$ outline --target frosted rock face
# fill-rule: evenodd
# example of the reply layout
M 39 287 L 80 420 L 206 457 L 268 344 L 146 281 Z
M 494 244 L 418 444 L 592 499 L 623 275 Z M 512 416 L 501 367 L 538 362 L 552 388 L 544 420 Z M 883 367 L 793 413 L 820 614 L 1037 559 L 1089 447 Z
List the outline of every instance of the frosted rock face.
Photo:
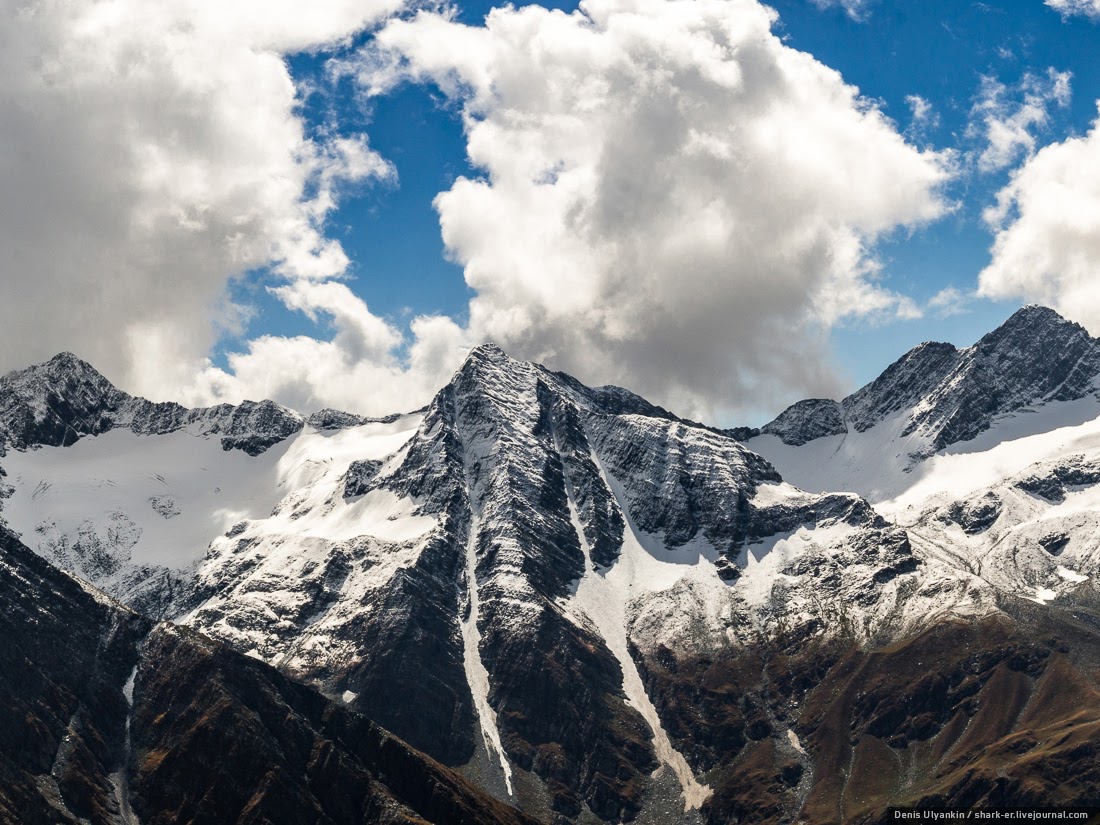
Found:
M 818 438 L 847 433 L 847 428 L 841 403 L 828 399 L 808 399 L 797 402 L 789 407 L 775 419 L 761 429 L 762 433 L 778 436 L 785 444 L 797 446 Z
M 339 430 L 368 423 L 370 419 L 365 417 L 337 410 L 326 408 L 310 415 L 306 421 L 308 425 L 318 430 Z
M 920 566 L 903 533 L 889 526 L 857 495 L 808 495 L 785 485 L 768 463 L 729 437 L 646 407 L 627 394 L 589 389 L 488 346 L 478 348 L 428 407 L 414 432 L 391 454 L 370 453 L 366 442 L 354 461 L 334 464 L 282 501 L 270 519 L 255 519 L 216 543 L 199 568 L 201 603 L 185 620 L 343 696 L 421 748 L 454 762 L 468 761 L 503 796 L 520 799 L 533 782 L 550 791 L 550 808 L 571 819 L 587 809 L 608 820 L 640 814 L 658 790 L 649 774 L 666 760 L 679 766 L 683 796 L 699 801 L 700 787 L 671 750 L 655 751 L 650 739 L 672 742 L 640 711 L 648 697 L 630 693 L 631 650 L 648 651 L 665 642 L 711 649 L 747 642 L 792 623 L 808 634 L 828 634 L 842 611 L 852 632 L 863 635 L 922 621 L 928 600 L 972 608 L 973 592 L 967 586 L 922 590 L 916 578 Z M 920 607 L 899 610 L 898 593 L 913 591 Z
M 0 379 L 0 450 L 7 444 L 20 449 L 37 446 L 69 446 L 84 436 L 96 436 L 115 428 L 126 428 L 139 435 L 159 435 L 186 429 L 200 435 L 220 435 L 224 450 L 237 449 L 256 456 L 301 429 L 303 417 L 273 402 L 245 402 L 236 406 L 226 404 L 204 409 L 189 410 L 175 403 L 156 403 L 130 396 L 116 388 L 88 364 L 70 353 L 62 353 L 44 364 L 11 373 Z
M 36 445 L 69 445 L 84 435 L 96 435 L 113 427 L 115 417 L 122 414 L 130 399 L 87 364 L 69 353 L 62 353 L 44 364 L 0 377 L 0 435 L 5 443 L 20 448 Z
M 910 351 L 869 384 L 839 402 L 813 399 L 794 404 L 760 431 L 778 436 L 787 445 L 800 445 L 819 438 L 853 431 L 861 434 L 899 414 L 903 414 L 902 438 L 917 433 L 926 444 L 916 457 L 922 458 L 955 443 L 968 441 L 989 428 L 997 417 L 1039 403 L 1080 399 L 1096 391 L 1100 364 L 1100 343 L 1080 326 L 1041 306 L 1028 306 L 1015 313 L 1008 321 L 972 346 L 961 350 L 944 343 L 925 343 Z

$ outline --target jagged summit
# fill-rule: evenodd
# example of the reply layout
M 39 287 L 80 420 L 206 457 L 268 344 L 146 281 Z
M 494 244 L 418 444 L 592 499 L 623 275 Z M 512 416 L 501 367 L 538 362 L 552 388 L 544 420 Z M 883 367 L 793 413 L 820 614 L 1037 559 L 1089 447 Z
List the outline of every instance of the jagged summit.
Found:
M 1075 322 L 1065 318 L 1054 309 L 1040 304 L 1028 304 L 1017 310 L 997 328 L 984 336 L 983 339 L 1012 337 L 1019 335 L 1032 335 L 1039 331 L 1053 327 L 1064 327 L 1084 332 L 1084 328 Z
M 839 402 L 829 399 L 806 399 L 790 406 L 774 420 L 762 428 L 759 432 L 779 436 L 786 444 L 799 445 L 818 438 L 847 432 L 847 426 L 844 421 L 843 410 Z
M 36 444 L 69 445 L 83 435 L 96 435 L 111 428 L 114 418 L 131 399 L 85 361 L 65 351 L 44 363 L 9 373 L 0 379 L 0 445 L 7 443 L 20 448 Z
M 55 355 L 41 366 L 49 366 L 69 370 L 78 370 L 99 373 L 88 362 L 69 351 L 62 351 Z
M 586 405 L 590 405 L 597 411 L 609 415 L 632 414 L 680 422 L 718 432 L 715 428 L 679 417 L 663 407 L 654 404 L 634 392 L 616 385 L 589 386 L 565 372 L 552 370 L 538 363 L 521 361 L 510 356 L 494 342 L 487 342 L 472 349 L 457 372 L 456 376 L 466 373 L 471 365 L 479 365 L 490 370 L 501 370 L 514 372 L 517 365 L 534 368 L 542 373 L 546 380 L 561 386 L 570 397 Z
M 174 402 L 153 402 L 121 391 L 90 364 L 72 353 L 63 351 L 46 362 L 11 372 L 0 379 L 0 450 L 7 446 L 23 449 L 45 446 L 68 446 L 85 436 L 96 436 L 117 428 L 125 428 L 142 435 L 163 434 L 189 428 L 197 434 L 221 435 L 223 449 L 239 449 L 255 456 L 302 428 L 304 421 L 302 416 L 272 401 L 245 401 L 238 405 L 222 404 L 207 408 L 188 409 Z
M 0 378 L 0 386 L 4 387 L 5 394 L 13 393 L 26 397 L 52 389 L 56 391 L 82 386 L 90 388 L 102 395 L 106 395 L 120 392 L 97 370 L 89 363 L 70 352 L 61 352 L 46 361 L 21 369 L 11 371 Z
M 108 379 L 91 364 L 73 353 L 64 350 L 46 361 L 20 370 L 13 370 L 0 378 L 0 384 L 8 393 L 14 392 L 28 399 L 49 392 L 70 394 L 78 392 L 91 398 L 116 399 L 127 395 L 115 387 Z
M 900 437 L 919 436 L 925 445 L 914 454 L 919 458 L 957 442 L 969 440 L 988 428 L 996 417 L 1036 404 L 1081 398 L 1096 390 L 1100 371 L 1100 342 L 1080 326 L 1046 307 L 1031 304 L 1016 311 L 1008 320 L 970 347 L 959 349 L 949 343 L 927 342 L 914 348 L 888 367 L 876 379 L 839 402 L 813 400 L 796 403 L 761 430 L 777 436 L 789 445 L 800 445 L 824 436 L 853 432 L 862 433 L 899 415 L 904 418 L 899 427 Z
M 1028 305 L 1016 311 L 998 327 L 980 338 L 978 342 L 969 349 L 978 351 L 987 356 L 997 354 L 1002 358 L 1028 359 L 1038 347 L 1048 352 L 1055 346 L 1067 346 L 1076 351 L 1099 347 L 1100 341 L 1092 337 L 1083 326 L 1062 316 L 1054 310 L 1040 305 Z
M 204 434 L 224 434 L 226 449 L 239 448 L 257 454 L 302 428 L 304 423 L 318 430 L 332 431 L 377 422 L 392 423 L 407 413 L 370 417 L 328 408 L 304 416 L 273 401 L 243 401 L 239 405 L 221 404 L 206 408 L 189 409 L 174 402 L 152 402 L 120 390 L 87 361 L 66 350 L 45 361 L 0 377 L 0 450 L 6 444 L 21 449 L 38 446 L 68 446 L 85 436 L 95 436 L 121 426 L 142 434 L 164 433 L 197 425 Z M 605 414 L 635 414 L 706 427 L 682 418 L 626 389 L 611 385 L 590 388 L 568 374 L 514 359 L 491 341 L 472 348 L 454 376 L 476 375 L 487 384 L 504 381 L 531 367 L 566 387 L 569 395 Z M 249 438 L 258 428 L 266 431 L 262 439 Z
M 473 359 L 494 362 L 502 362 L 508 360 L 512 360 L 499 345 L 491 341 L 487 341 L 471 349 L 467 357 L 467 360 Z

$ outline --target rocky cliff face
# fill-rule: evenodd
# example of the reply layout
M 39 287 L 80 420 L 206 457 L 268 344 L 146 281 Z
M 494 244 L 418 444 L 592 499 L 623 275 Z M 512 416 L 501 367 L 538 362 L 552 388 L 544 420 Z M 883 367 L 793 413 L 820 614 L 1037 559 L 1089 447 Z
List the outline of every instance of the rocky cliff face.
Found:
M 347 823 L 488 822 L 517 824 L 534 821 L 482 794 L 453 773 L 369 722 L 272 670 L 190 630 L 149 621 L 55 569 L 4 531 L 0 532 L 0 662 L 0 694 L 5 722 L 0 727 L 0 821 L 15 823 L 159 823 L 192 822 Z
M 941 344 L 919 347 L 845 402 L 812 400 L 792 408 L 746 445 L 725 433 L 681 419 L 622 389 L 586 387 L 572 378 L 479 346 L 423 412 L 373 421 L 329 410 L 304 419 L 270 404 L 197 412 L 128 398 L 66 356 L 17 376 L 0 396 L 0 407 L 55 423 L 8 437 L 6 517 L 43 556 L 78 569 L 120 598 L 185 628 L 135 631 L 157 655 L 186 663 L 170 680 L 138 667 L 136 695 L 155 684 L 185 721 L 161 733 L 156 714 L 133 713 L 134 730 L 173 742 L 133 776 L 166 807 L 195 805 L 185 763 L 172 762 L 217 728 L 237 725 L 309 776 L 308 788 L 372 785 L 358 767 L 317 777 L 317 754 L 249 710 L 262 695 L 294 708 L 294 727 L 350 750 L 373 729 L 350 725 L 356 711 L 543 822 L 873 821 L 892 803 L 973 799 L 1004 803 L 1054 791 L 1093 729 L 1067 708 L 1037 716 L 1029 709 L 1069 683 L 1092 708 L 1095 596 L 1087 504 L 1100 456 L 1085 433 L 1074 456 L 1017 450 L 1011 472 L 1001 456 L 932 456 L 915 472 L 890 475 L 894 498 L 845 493 L 842 482 L 798 489 L 753 447 L 774 445 L 788 463 L 826 443 L 878 439 L 868 457 L 924 455 L 941 440 L 997 431 L 1002 413 L 1038 404 L 1091 403 L 1093 339 L 1044 310 L 1031 308 L 967 351 Z M 237 673 L 230 647 L 330 696 L 330 704 L 263 668 Z M 1033 351 L 1068 354 L 1043 376 Z M 66 408 L 33 401 L 64 390 L 79 397 Z M 1059 724 L 1071 732 L 1055 746 L 1042 737 Z M 984 462 L 982 471 L 954 472 L 956 460 Z M 1081 803 L 1090 791 L 1082 786 L 1057 798 Z M 827 473 L 833 465 L 813 458 L 800 464 Z M 994 719 L 984 707 L 1014 707 Z
M 852 432 L 862 433 L 896 416 L 902 416 L 900 436 L 921 435 L 925 448 L 914 455 L 919 459 L 955 443 L 968 441 L 989 428 L 998 417 L 1040 403 L 1080 399 L 1096 391 L 1100 367 L 1100 343 L 1079 326 L 1045 307 L 1029 306 L 1018 311 L 1001 326 L 970 347 L 960 350 L 945 343 L 925 343 L 915 348 L 885 370 L 881 376 L 840 402 L 813 400 L 798 402 L 760 431 L 778 436 L 785 444 L 798 446 L 821 437 Z
M 62 353 L 45 363 L 0 377 L 0 450 L 9 445 L 22 450 L 39 446 L 68 446 L 85 436 L 96 436 L 116 428 L 126 428 L 139 435 L 159 435 L 186 429 L 197 435 L 218 435 L 225 450 L 238 449 L 255 456 L 301 429 L 303 417 L 271 401 L 255 402 L 247 401 L 238 406 L 226 405 L 190 410 L 172 402 L 158 403 L 130 396 L 116 388 L 91 366 L 70 353 Z
M 847 434 L 847 425 L 844 419 L 844 409 L 840 403 L 829 399 L 806 399 L 788 407 L 783 413 L 758 431 L 752 432 L 749 437 L 762 433 L 777 436 L 786 444 L 798 446 L 822 437 Z

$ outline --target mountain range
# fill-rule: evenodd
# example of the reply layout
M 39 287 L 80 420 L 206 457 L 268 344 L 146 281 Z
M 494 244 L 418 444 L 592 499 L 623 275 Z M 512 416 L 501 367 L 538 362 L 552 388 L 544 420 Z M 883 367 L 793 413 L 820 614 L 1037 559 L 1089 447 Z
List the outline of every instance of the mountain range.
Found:
M 1028 306 L 969 348 L 923 343 L 848 398 L 799 401 L 761 429 L 724 430 L 688 421 L 622 388 L 592 386 L 480 345 L 424 409 L 376 420 L 328 409 L 306 417 L 267 400 L 193 410 L 129 396 L 71 353 L 0 378 L 0 604 L 4 606 L 0 677 L 0 815 L 14 822 L 518 822 L 571 823 L 888 822 L 890 806 L 1100 805 L 1100 341 L 1049 309 Z

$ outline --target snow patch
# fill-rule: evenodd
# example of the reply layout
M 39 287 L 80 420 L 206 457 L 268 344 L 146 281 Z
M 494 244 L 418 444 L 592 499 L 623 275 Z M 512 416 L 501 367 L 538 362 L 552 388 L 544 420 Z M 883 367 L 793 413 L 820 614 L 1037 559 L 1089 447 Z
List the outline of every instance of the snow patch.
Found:
M 682 754 L 676 750 L 662 724 L 657 711 L 647 694 L 636 664 L 629 652 L 627 633 L 627 608 L 630 601 L 646 592 L 668 589 L 693 571 L 709 568 L 704 574 L 719 582 L 712 563 L 700 556 L 698 565 L 677 564 L 655 558 L 643 545 L 630 518 L 621 489 L 605 471 L 594 453 L 592 458 L 617 499 L 627 524 L 620 555 L 610 568 L 599 572 L 595 569 L 571 489 L 566 489 L 571 519 L 585 555 L 585 571 L 570 602 L 588 617 L 620 664 L 623 674 L 623 689 L 629 702 L 643 717 L 653 733 L 653 743 L 658 759 L 672 770 L 681 785 L 686 811 L 699 808 L 712 793 L 710 788 L 698 782 Z M 651 540 L 648 544 L 659 546 L 665 555 L 676 553 Z
M 127 430 L 117 428 L 97 437 L 85 437 L 68 447 L 48 447 L 27 451 L 10 450 L 3 463 L 15 492 L 4 504 L 4 517 L 32 549 L 49 552 L 36 530 L 46 517 L 60 535 L 74 537 L 91 532 L 103 537 L 110 553 L 110 538 L 121 515 L 135 527 L 130 533 L 138 537 L 128 549 L 128 562 L 136 567 L 155 566 L 181 570 L 201 557 L 211 539 L 241 520 L 266 515 L 280 496 L 274 469 L 283 448 L 280 444 L 255 459 L 238 450 L 224 451 L 216 438 L 199 437 L 184 431 L 154 436 L 138 436 Z
M 139 436 L 121 428 L 77 441 L 73 446 L 9 452 L 3 463 L 15 492 L 4 504 L 4 517 L 32 548 L 49 554 L 47 529 L 59 536 L 98 535 L 107 552 L 128 550 L 122 560 L 134 567 L 163 567 L 182 571 L 202 558 L 212 539 L 239 523 L 265 519 L 288 493 L 299 497 L 298 506 L 268 526 L 286 532 L 340 540 L 369 533 L 385 540 L 400 541 L 419 536 L 435 525 L 432 519 L 406 518 L 413 506 L 384 492 L 347 504 L 337 495 L 332 506 L 325 510 L 350 462 L 359 459 L 378 459 L 391 455 L 410 439 L 422 417 L 414 414 L 388 423 L 375 422 L 334 432 L 306 429 L 254 458 L 239 450 L 223 450 L 219 438 L 182 431 L 161 435 Z M 313 518 L 299 521 L 305 504 Z M 134 527 L 120 532 L 120 518 Z
M 808 755 L 796 733 L 792 730 L 788 728 L 787 735 L 788 741 L 801 755 Z
M 1089 577 L 1067 568 L 1061 565 L 1058 565 L 1055 571 L 1058 576 L 1070 582 L 1079 583 L 1087 581 Z
M 476 549 L 478 541 L 478 525 L 475 518 L 471 518 L 466 550 L 467 612 L 460 626 L 464 644 L 464 667 L 473 698 L 486 749 L 497 754 L 503 773 L 508 795 L 513 796 L 511 767 L 502 747 L 495 711 L 488 702 L 489 684 L 489 675 L 480 654 L 480 632 L 477 625 L 479 606 L 478 584 L 476 572 Z
M 803 491 L 785 482 L 775 483 L 760 483 L 752 500 L 754 506 L 761 509 L 778 505 L 785 505 L 808 498 Z
M 133 694 L 138 667 L 135 665 L 123 687 L 123 693 L 129 707 L 133 707 Z
M 1057 593 L 1051 589 L 1043 587 L 1035 587 L 1036 595 L 1031 600 L 1041 604 L 1047 604 L 1054 600 L 1057 596 Z
M 139 820 L 132 810 L 129 787 L 129 778 L 128 771 L 132 753 L 131 734 L 131 723 L 133 703 L 133 693 L 138 667 L 136 663 L 133 669 L 123 686 L 122 691 L 127 703 L 128 711 L 125 723 L 125 734 L 122 760 L 118 770 L 110 775 L 110 781 L 114 789 L 119 811 L 119 819 L 120 825 L 140 825 Z
M 737 563 L 743 572 L 734 585 L 734 590 L 750 607 L 758 609 L 770 604 L 773 587 L 779 582 L 796 583 L 799 579 L 780 572 L 796 558 L 812 546 L 822 547 L 845 540 L 860 529 L 841 522 L 816 527 L 802 526 L 792 533 L 775 535 L 744 549 Z

